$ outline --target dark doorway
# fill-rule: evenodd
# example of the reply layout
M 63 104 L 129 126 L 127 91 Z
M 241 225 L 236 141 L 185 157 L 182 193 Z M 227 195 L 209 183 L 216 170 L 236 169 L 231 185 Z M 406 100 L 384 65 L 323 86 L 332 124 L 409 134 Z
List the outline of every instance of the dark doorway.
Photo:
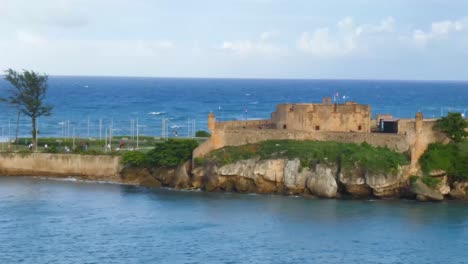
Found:
M 380 122 L 379 129 L 380 127 L 379 131 L 383 133 L 398 133 L 398 119 L 381 119 Z

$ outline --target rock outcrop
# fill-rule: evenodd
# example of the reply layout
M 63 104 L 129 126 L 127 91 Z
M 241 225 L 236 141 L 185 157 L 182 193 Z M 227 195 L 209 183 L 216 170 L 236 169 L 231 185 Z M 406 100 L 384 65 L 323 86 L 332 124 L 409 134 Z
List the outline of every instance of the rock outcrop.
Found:
M 406 185 L 406 179 L 403 178 L 403 171 L 401 168 L 395 173 L 371 173 L 367 172 L 365 175 L 366 183 L 372 190 L 374 196 L 382 198 L 399 197 Z
M 308 187 L 312 194 L 322 197 L 331 198 L 335 198 L 337 195 L 338 187 L 337 183 L 335 179 L 336 172 L 336 168 L 322 165 L 317 165 L 315 170 L 308 179 L 307 183 L 307 187 Z
M 339 175 L 339 181 L 344 187 L 345 191 L 349 193 L 354 197 L 367 197 L 371 195 L 372 191 L 369 185 L 366 184 L 365 172 L 364 172 L 357 166 L 354 170 L 347 172 L 341 172 Z
M 468 200 L 468 182 L 456 182 L 454 183 L 453 184 L 453 188 L 449 193 L 450 197 L 454 199 L 464 200 Z
M 429 176 L 434 178 L 438 179 L 440 183 L 437 186 L 437 190 L 444 195 L 446 195 L 450 193 L 450 187 L 448 181 L 448 177 L 446 171 L 440 170 L 434 170 L 436 171 L 431 171 Z
M 423 183 L 423 182 L 420 177 L 417 180 L 412 183 L 411 189 L 416 195 L 417 200 L 422 201 L 440 201 L 444 199 L 444 196 L 438 190 L 430 188 L 430 187 Z
M 240 161 L 222 166 L 214 163 L 207 163 L 202 167 L 191 168 L 189 162 L 173 168 L 124 168 L 121 173 L 121 178 L 123 183 L 152 187 L 165 186 L 180 189 L 202 189 L 208 191 L 218 191 L 265 194 L 269 193 L 293 195 L 314 196 L 326 198 L 334 198 L 346 195 L 359 198 L 371 197 L 388 198 L 396 198 L 408 195 L 416 196 L 418 200 L 442 200 L 446 194 L 455 199 L 463 199 L 468 200 L 468 182 L 454 183 L 451 192 L 445 172 L 433 172 L 430 176 L 439 178 L 442 182 L 434 188 L 430 188 L 419 179 L 410 186 L 408 178 L 408 167 L 402 167 L 392 173 L 372 173 L 357 166 L 353 169 L 344 171 L 333 163 L 313 163 L 310 168 L 304 166 L 299 159 L 288 160 L 284 159 L 277 159 L 261 160 L 257 158 Z

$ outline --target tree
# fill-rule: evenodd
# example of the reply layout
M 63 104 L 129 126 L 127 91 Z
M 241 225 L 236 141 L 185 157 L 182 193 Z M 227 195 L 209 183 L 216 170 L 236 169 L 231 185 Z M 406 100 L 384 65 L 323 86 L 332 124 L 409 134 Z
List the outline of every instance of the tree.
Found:
M 5 80 L 9 82 L 11 85 L 9 89 L 10 96 L 5 100 L 10 104 L 18 108 L 18 113 L 21 113 L 31 118 L 32 126 L 32 140 L 36 145 L 36 134 L 37 118 L 41 116 L 49 116 L 52 110 L 52 106 L 44 102 L 48 86 L 47 84 L 48 80 L 48 76 L 39 74 L 33 71 L 24 70 L 20 73 L 11 69 L 5 70 Z
M 447 116 L 437 120 L 435 128 L 441 131 L 447 135 L 451 139 L 455 142 L 461 142 L 464 138 L 468 136 L 468 133 L 464 130 L 468 127 L 468 123 L 464 119 L 460 113 L 451 113 L 449 112 Z
M 210 134 L 207 132 L 203 130 L 199 130 L 198 132 L 197 130 L 195 136 L 198 137 L 210 137 Z

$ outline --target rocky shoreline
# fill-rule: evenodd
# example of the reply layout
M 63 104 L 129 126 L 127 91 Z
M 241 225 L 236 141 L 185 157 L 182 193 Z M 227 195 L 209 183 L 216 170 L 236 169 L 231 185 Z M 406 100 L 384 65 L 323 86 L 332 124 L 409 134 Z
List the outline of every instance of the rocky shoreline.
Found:
M 171 168 L 147 168 L 127 167 L 122 169 L 120 177 L 122 183 L 150 187 L 168 187 L 178 189 L 200 189 L 206 191 L 293 195 L 301 195 L 311 197 L 334 198 L 381 198 L 385 199 L 393 198 L 416 199 L 420 201 L 437 201 L 448 199 L 468 200 L 468 182 L 459 182 L 449 183 L 447 175 L 441 171 L 431 173 L 431 177 L 437 178 L 439 182 L 438 186 L 428 187 L 419 177 L 410 181 L 409 166 L 400 167 L 394 173 L 372 173 L 356 167 L 351 171 L 343 171 L 334 164 L 312 164 L 308 167 L 302 167 L 299 159 L 288 160 L 284 159 L 271 159 L 267 160 L 249 159 L 222 166 L 208 162 L 202 166 L 191 167 L 190 162 Z

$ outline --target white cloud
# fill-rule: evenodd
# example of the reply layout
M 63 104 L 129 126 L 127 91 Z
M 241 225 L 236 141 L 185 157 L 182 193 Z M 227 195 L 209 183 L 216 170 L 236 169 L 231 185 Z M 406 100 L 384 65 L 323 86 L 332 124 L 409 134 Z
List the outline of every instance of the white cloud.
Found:
M 253 56 L 257 55 L 266 56 L 281 55 L 286 53 L 286 50 L 273 43 L 272 40 L 279 34 L 273 30 L 268 32 L 264 32 L 255 40 L 244 40 L 224 41 L 218 48 L 218 49 L 244 57 Z
M 348 55 L 357 51 L 364 46 L 363 39 L 369 36 L 380 34 L 390 33 L 394 31 L 395 20 L 391 17 L 388 17 L 382 20 L 379 24 L 375 25 L 370 24 L 356 25 L 352 17 L 348 17 L 338 22 L 335 29 L 331 29 L 328 27 L 318 28 L 311 33 L 306 31 L 302 34 L 297 42 L 298 49 L 306 53 L 319 57 L 336 57 Z
M 22 27 L 28 27 L 33 28 L 43 26 L 48 27 L 48 26 L 69 28 L 85 26 L 89 21 L 86 14 L 83 9 L 89 3 L 84 0 L 58 0 L 38 1 L 36 2 L 24 0 L 0 0 L 0 21 L 4 24 L 19 25 Z
M 464 18 L 457 20 L 450 20 L 440 21 L 432 23 L 430 31 L 426 32 L 420 29 L 417 29 L 413 31 L 412 39 L 415 44 L 423 46 L 427 44 L 430 41 L 447 37 L 448 36 L 453 33 L 460 32 L 468 28 L 468 18 Z
M 41 36 L 25 31 L 21 30 L 17 30 L 19 31 L 16 31 L 16 37 L 19 44 L 30 46 L 32 47 L 37 46 L 42 46 L 47 43 L 46 39 Z

